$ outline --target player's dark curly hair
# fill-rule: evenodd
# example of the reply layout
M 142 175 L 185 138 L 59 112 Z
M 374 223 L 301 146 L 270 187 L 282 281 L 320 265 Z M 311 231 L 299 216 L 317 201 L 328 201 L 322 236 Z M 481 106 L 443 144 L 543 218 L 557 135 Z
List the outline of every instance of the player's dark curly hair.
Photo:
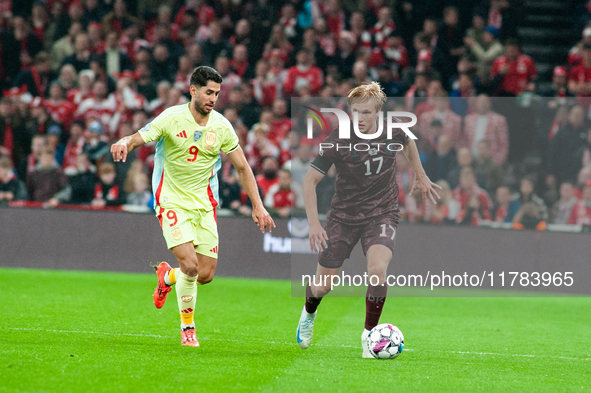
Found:
M 221 84 L 223 79 L 221 75 L 214 69 L 210 67 L 206 66 L 198 66 L 193 72 L 191 76 L 190 84 L 198 87 L 202 87 L 207 85 L 208 81 L 213 81 L 213 82 Z

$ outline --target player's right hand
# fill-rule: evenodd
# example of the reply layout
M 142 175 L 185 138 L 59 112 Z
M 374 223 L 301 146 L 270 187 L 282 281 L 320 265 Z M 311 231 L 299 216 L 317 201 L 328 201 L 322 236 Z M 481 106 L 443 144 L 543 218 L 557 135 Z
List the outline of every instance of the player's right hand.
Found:
M 310 225 L 309 236 L 310 244 L 310 248 L 312 252 L 319 253 L 324 250 L 328 249 L 328 237 L 326 232 L 319 223 L 317 224 Z
M 119 141 L 118 142 L 112 145 L 111 148 L 111 154 L 112 152 L 114 162 L 118 162 L 122 161 L 125 162 L 127 157 L 128 151 L 127 145 L 125 142 Z

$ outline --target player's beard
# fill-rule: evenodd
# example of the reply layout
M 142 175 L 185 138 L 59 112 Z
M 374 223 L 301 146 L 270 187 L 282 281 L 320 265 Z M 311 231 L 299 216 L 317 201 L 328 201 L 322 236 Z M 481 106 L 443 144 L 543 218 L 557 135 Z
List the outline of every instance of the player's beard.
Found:
M 196 97 L 194 105 L 194 109 L 199 113 L 204 116 L 207 116 L 210 112 L 205 109 L 205 105 L 198 99 Z

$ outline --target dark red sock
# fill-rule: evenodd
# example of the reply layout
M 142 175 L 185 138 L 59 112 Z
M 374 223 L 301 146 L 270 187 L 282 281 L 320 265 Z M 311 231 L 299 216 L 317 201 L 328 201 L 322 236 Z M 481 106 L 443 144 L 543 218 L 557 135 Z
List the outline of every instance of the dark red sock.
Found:
M 378 286 L 374 286 L 370 285 L 367 290 L 366 297 L 366 308 L 365 329 L 370 330 L 374 328 L 378 324 L 383 308 L 386 299 L 387 291 L 387 285 Z
M 311 314 L 315 312 L 322 299 L 322 297 L 314 297 L 312 293 L 311 286 L 308 284 L 306 288 L 306 300 L 305 307 L 307 312 Z

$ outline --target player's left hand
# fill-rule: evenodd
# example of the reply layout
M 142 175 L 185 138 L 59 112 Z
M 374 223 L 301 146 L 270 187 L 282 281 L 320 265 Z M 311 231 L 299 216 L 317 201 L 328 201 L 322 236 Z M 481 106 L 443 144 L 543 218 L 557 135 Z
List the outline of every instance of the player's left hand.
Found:
M 425 202 L 428 195 L 433 204 L 437 204 L 434 195 L 437 199 L 441 199 L 441 198 L 434 188 L 442 189 L 442 187 L 430 181 L 430 179 L 426 175 L 421 177 L 416 177 L 410 194 L 412 196 L 415 191 L 422 193 L 423 203 Z
M 275 226 L 274 220 L 272 219 L 270 215 L 263 206 L 258 206 L 253 208 L 252 217 L 256 225 L 260 227 L 261 233 L 265 233 L 265 230 L 268 228 L 270 234 Z

